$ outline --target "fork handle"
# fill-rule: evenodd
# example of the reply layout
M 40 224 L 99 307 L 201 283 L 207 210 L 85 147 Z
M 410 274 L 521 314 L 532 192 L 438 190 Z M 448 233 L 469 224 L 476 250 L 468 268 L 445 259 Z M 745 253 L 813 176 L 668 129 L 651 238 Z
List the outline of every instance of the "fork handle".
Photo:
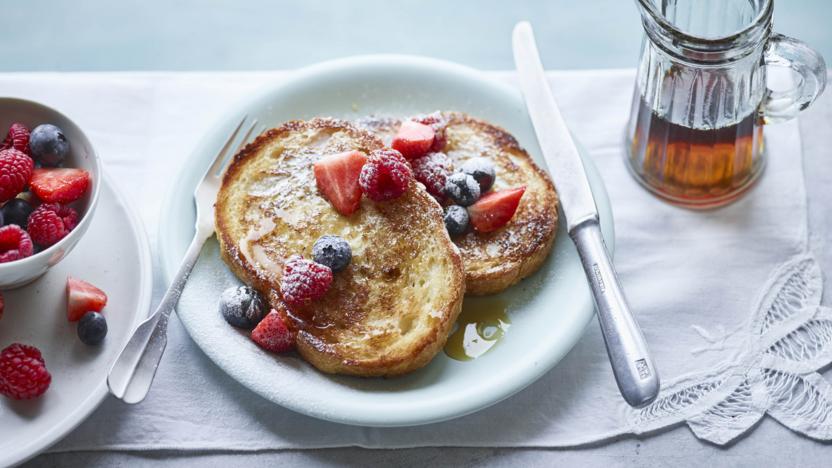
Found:
M 154 313 L 139 325 L 111 368 L 107 380 L 110 391 L 114 396 L 130 404 L 139 403 L 145 398 L 151 386 L 167 342 L 166 335 L 169 316 L 176 306 L 190 274 L 208 237 L 212 234 L 212 230 L 198 228 L 175 277 Z

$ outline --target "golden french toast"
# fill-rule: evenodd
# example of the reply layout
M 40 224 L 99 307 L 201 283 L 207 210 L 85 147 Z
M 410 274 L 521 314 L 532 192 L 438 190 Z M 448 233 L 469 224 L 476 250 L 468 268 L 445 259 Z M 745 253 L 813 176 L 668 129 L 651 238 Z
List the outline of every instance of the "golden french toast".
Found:
M 506 225 L 493 232 L 476 232 L 471 230 L 452 239 L 462 252 L 466 275 L 466 293 L 470 295 L 486 295 L 500 292 L 535 272 L 550 253 L 556 234 L 558 218 L 557 206 L 558 198 L 550 178 L 508 132 L 489 123 L 458 112 L 438 112 L 427 116 L 444 135 L 445 143 L 442 150 L 449 158 L 454 168 L 458 168 L 466 161 L 476 158 L 487 158 L 492 161 L 496 170 L 496 177 L 492 191 L 526 186 L 516 213 Z M 389 145 L 402 120 L 386 117 L 366 117 L 356 121 L 357 125 L 374 133 Z
M 238 153 L 224 176 L 216 204 L 216 228 L 223 259 L 240 279 L 260 291 L 296 333 L 296 346 L 301 356 L 323 372 L 368 376 L 390 376 L 407 373 L 425 365 L 441 350 L 460 311 L 465 288 L 462 258 L 445 230 L 441 208 L 419 184 L 411 182 L 403 196 L 379 203 L 364 197 L 354 214 L 342 216 L 318 190 L 313 169 L 315 162 L 326 155 L 356 150 L 366 153 L 384 147 L 381 139 L 342 120 L 318 118 L 307 121 L 292 121 L 264 133 Z M 332 283 L 323 297 L 302 307 L 288 306 L 280 287 L 284 264 L 292 254 L 312 258 L 313 243 L 322 235 L 337 235 L 349 242 L 353 257 L 347 268 L 333 275 Z

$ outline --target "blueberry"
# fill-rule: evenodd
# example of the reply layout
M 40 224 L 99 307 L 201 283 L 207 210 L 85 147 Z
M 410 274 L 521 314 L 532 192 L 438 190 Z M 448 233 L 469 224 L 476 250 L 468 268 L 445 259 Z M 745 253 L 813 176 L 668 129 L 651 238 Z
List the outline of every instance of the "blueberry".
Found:
M 494 164 L 487 158 L 481 157 L 470 159 L 464 162 L 460 168 L 461 172 L 470 175 L 479 183 L 481 193 L 485 193 L 492 187 L 496 177 L 495 168 Z
M 42 124 L 33 129 L 30 135 L 29 145 L 32 156 L 40 163 L 45 166 L 58 166 L 63 162 L 69 151 L 69 142 L 61 130 L 56 126 L 49 124 Z
M 480 187 L 476 180 L 471 176 L 461 172 L 457 172 L 447 178 L 445 186 L 445 194 L 456 204 L 463 206 L 468 206 L 476 202 L 480 195 Z
M 239 328 L 252 329 L 265 317 L 267 310 L 266 303 L 262 296 L 253 288 L 245 286 L 227 288 L 222 294 L 220 300 L 220 311 L 225 320 L 231 325 Z
M 312 252 L 314 261 L 328 267 L 334 272 L 340 271 L 347 267 L 351 261 L 352 255 L 351 248 L 348 242 L 339 236 L 331 235 L 324 235 L 317 240 L 313 246 Z
M 92 346 L 98 345 L 103 341 L 107 334 L 108 330 L 107 322 L 103 315 L 97 312 L 87 312 L 80 320 L 77 327 L 77 331 L 79 338 L 84 344 Z
M 25 200 L 18 198 L 14 198 L 3 205 L 1 212 L 3 221 L 2 225 L 15 224 L 26 230 L 29 216 L 34 209 L 30 203 Z
M 452 205 L 447 207 L 444 217 L 445 226 L 448 232 L 451 236 L 456 236 L 465 233 L 468 227 L 469 221 L 469 215 L 467 211 L 464 207 L 457 205 Z

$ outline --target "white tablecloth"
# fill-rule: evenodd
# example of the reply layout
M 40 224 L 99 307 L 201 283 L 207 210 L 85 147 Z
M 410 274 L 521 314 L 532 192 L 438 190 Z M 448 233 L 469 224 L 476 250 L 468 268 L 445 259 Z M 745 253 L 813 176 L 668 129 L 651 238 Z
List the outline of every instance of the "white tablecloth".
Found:
M 804 251 L 807 231 L 816 246 L 828 236 L 829 218 L 810 217 L 808 232 L 799 134 L 795 122 L 769 129 L 771 164 L 760 185 L 740 202 L 724 210 L 703 214 L 676 209 L 657 201 L 635 185 L 623 166 L 621 140 L 628 109 L 633 74 L 626 72 L 574 72 L 553 74 L 553 86 L 571 126 L 595 159 L 608 186 L 616 218 L 619 272 L 654 350 L 665 381 L 710 369 L 730 355 L 710 346 L 707 338 L 731 344 L 731 332 L 750 316 L 756 296 L 777 265 Z M 203 356 L 175 319 L 171 325 L 169 347 L 154 389 L 146 403 L 130 408 L 110 399 L 85 423 L 52 450 L 63 452 L 83 450 L 259 450 L 359 445 L 373 447 L 440 445 L 494 447 L 563 447 L 639 431 L 627 409 L 620 406 L 595 325 L 562 364 L 528 389 L 489 410 L 453 422 L 413 429 L 383 430 L 347 427 L 315 421 L 271 405 L 227 378 Z M 0 76 L 1 93 L 38 100 L 63 110 L 85 129 L 102 155 L 108 171 L 139 208 L 154 245 L 158 214 L 169 184 L 197 139 L 234 102 L 263 84 L 281 80 L 283 72 L 215 74 L 12 74 Z M 832 122 L 827 99 L 809 133 Z M 830 195 L 820 182 L 809 198 L 819 204 Z M 657 243 L 656 234 L 671 233 L 672 242 Z M 157 300 L 164 288 L 157 273 Z M 809 170 L 809 177 L 825 177 L 822 171 Z M 724 280 L 726 275 L 741 279 L 736 285 Z

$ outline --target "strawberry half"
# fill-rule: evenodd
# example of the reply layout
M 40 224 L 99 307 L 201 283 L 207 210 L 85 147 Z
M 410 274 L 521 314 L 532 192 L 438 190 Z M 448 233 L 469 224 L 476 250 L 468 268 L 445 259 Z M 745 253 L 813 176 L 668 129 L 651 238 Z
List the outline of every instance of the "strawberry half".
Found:
M 402 123 L 398 131 L 392 140 L 391 147 L 400 152 L 406 159 L 413 159 L 426 155 L 431 148 L 433 144 L 435 136 L 435 132 L 432 127 L 418 122 L 407 120 Z
M 519 205 L 520 200 L 526 189 L 525 185 L 518 188 L 494 191 L 485 195 L 472 205 L 468 207 L 470 221 L 475 231 L 483 233 L 492 232 L 502 227 L 508 223 L 514 215 Z
M 105 306 L 108 300 L 107 296 L 103 291 L 89 283 L 79 279 L 68 277 L 66 286 L 67 296 L 67 317 L 70 322 L 78 321 L 85 314 L 90 311 L 100 312 Z
M 31 189 L 40 200 L 49 203 L 68 203 L 79 199 L 87 190 L 90 184 L 90 174 L 85 170 L 73 168 L 38 168 L 33 170 L 30 182 L 29 182 Z
M 254 329 L 251 334 L 251 339 L 261 347 L 269 351 L 279 353 L 289 351 L 294 348 L 295 342 L 295 336 L 288 328 L 279 314 L 273 309 Z
M 314 172 L 318 189 L 327 200 L 332 204 L 336 211 L 347 216 L 355 212 L 359 207 L 362 194 L 358 179 L 362 168 L 367 161 L 367 157 L 363 152 L 355 150 L 323 157 L 314 164 Z

